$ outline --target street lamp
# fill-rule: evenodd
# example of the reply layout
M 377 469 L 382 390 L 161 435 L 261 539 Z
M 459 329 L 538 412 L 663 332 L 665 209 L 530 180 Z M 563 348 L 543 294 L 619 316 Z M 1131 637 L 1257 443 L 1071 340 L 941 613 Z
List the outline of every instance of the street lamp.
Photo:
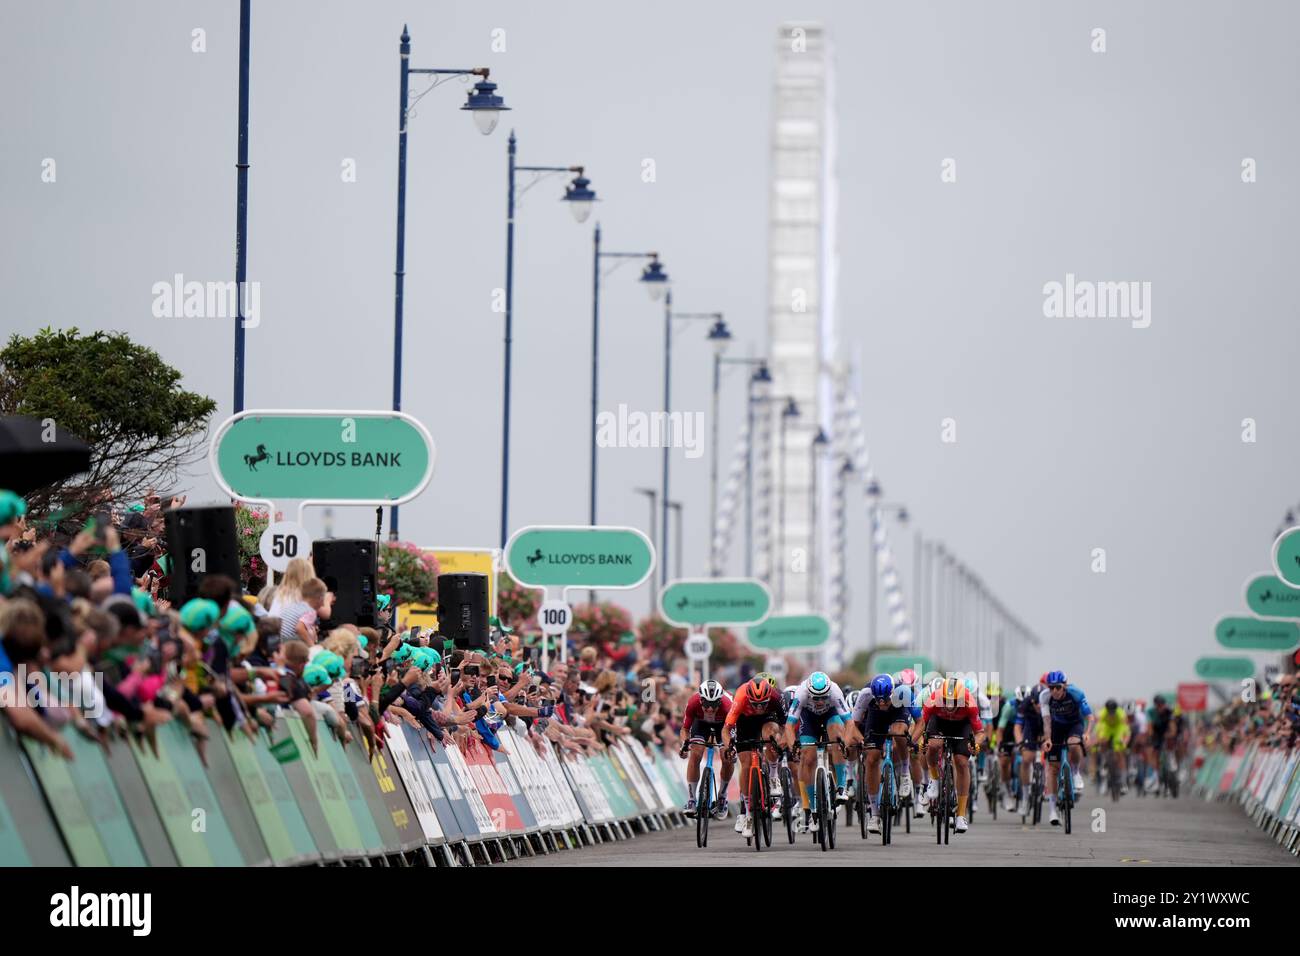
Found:
M 786 396 L 786 403 L 781 412 L 779 450 L 779 458 L 780 478 L 778 504 L 778 545 L 779 563 L 778 586 L 779 604 L 784 608 L 785 598 L 786 540 L 786 500 L 787 466 L 786 456 L 788 423 L 793 418 L 797 418 L 800 412 L 794 397 Z
M 672 324 L 674 320 L 687 321 L 712 320 L 714 324 L 707 339 L 715 345 L 715 359 L 720 343 L 723 348 L 730 335 L 719 312 L 700 313 L 672 311 L 672 299 L 670 290 L 665 297 L 665 336 L 663 413 L 670 416 L 672 406 L 671 397 Z M 667 559 L 669 544 L 667 513 L 670 506 L 669 497 L 670 444 L 664 441 L 662 445 L 662 466 L 661 489 L 663 509 L 663 524 L 661 532 L 661 580 L 666 583 L 668 574 Z
M 869 594 L 869 649 L 874 650 L 877 645 L 877 598 L 879 567 L 879 548 L 876 539 L 876 530 L 873 526 L 871 537 L 871 568 Z M 874 507 L 882 513 L 895 512 L 901 524 L 906 525 L 910 517 L 905 505 L 900 503 L 882 502 L 878 499 L 884 494 L 880 484 L 874 477 L 865 491 L 872 500 Z
M 819 476 L 819 459 L 829 445 L 830 440 L 824 429 L 819 427 L 810 444 L 810 496 L 809 501 L 810 551 L 808 565 L 809 591 L 809 606 L 812 611 L 817 612 L 820 604 L 816 578 L 817 567 L 816 562 L 819 546 L 818 506 Z
M 590 188 L 590 181 L 584 177 L 584 166 L 520 166 L 516 164 L 517 138 L 512 129 L 508 143 L 508 185 L 504 347 L 501 516 L 500 539 L 503 549 L 509 534 L 508 509 L 512 364 L 513 296 L 513 258 L 517 172 L 535 173 L 533 180 L 518 191 L 521 196 L 548 175 L 560 173 L 577 173 L 559 201 L 566 203 L 575 220 L 580 224 L 586 220 L 596 200 L 595 192 Z
M 667 503 L 674 513 L 676 549 L 676 569 L 675 574 L 678 579 L 683 578 L 683 543 L 682 524 L 684 505 L 680 500 Z
M 496 91 L 496 84 L 489 81 L 490 71 L 486 68 L 456 69 L 417 69 L 410 66 L 410 38 L 408 28 L 404 26 L 399 45 L 400 70 L 398 176 L 395 282 L 393 411 L 401 410 L 404 264 L 407 140 L 408 120 L 413 114 L 411 107 L 431 91 L 454 76 L 476 76 L 481 78 L 470 91 L 461 110 L 470 112 L 478 129 L 485 135 L 493 131 L 502 112 L 509 109 Z M 411 100 L 409 96 L 409 78 L 411 74 L 422 74 L 437 77 Z M 398 508 L 394 505 L 390 511 L 390 538 L 396 539 L 398 535 Z
M 597 520 L 597 469 L 598 370 L 599 348 L 599 298 L 601 274 L 601 260 L 605 258 L 620 259 L 650 259 L 639 280 L 645 284 L 653 301 L 662 297 L 668 286 L 668 277 L 659 261 L 657 252 L 610 252 L 601 250 L 601 230 L 598 222 L 593 235 L 593 300 L 590 472 L 589 483 L 589 523 L 594 526 Z
M 646 495 L 649 500 L 650 513 L 649 536 L 651 540 L 655 540 L 656 534 L 656 524 L 658 509 L 657 505 L 658 493 L 657 489 L 651 488 L 635 488 L 638 494 Z M 658 612 L 658 583 L 653 573 L 650 577 L 650 612 L 652 616 Z M 660 561 L 667 560 L 661 556 Z

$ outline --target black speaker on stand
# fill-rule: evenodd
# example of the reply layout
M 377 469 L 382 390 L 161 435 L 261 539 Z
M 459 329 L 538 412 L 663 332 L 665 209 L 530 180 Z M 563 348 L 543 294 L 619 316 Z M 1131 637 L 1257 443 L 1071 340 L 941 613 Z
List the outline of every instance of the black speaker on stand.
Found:
M 373 541 L 366 539 L 327 539 L 314 541 L 312 557 L 316 574 L 335 595 L 331 617 L 318 623 L 322 634 L 343 622 L 363 627 L 373 627 L 375 623 L 376 548 Z
M 488 576 L 480 573 L 439 574 L 437 581 L 438 618 L 439 632 L 445 637 L 453 640 L 458 649 L 481 649 L 489 647 Z
M 198 596 L 199 585 L 203 578 L 211 574 L 223 574 L 240 583 L 240 560 L 234 508 L 228 505 L 183 507 L 165 512 L 166 539 L 171 563 L 169 598 L 172 605 L 178 609 L 186 602 Z

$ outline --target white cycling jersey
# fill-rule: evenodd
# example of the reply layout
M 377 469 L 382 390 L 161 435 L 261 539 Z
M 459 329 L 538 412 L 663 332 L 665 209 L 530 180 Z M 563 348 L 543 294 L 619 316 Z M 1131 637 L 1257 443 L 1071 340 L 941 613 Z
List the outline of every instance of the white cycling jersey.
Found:
M 1149 719 L 1145 709 L 1140 708 L 1136 708 L 1130 718 L 1133 733 L 1138 734 L 1144 734 L 1148 732 Z
M 787 723 L 797 723 L 804 710 L 819 716 L 829 712 L 841 716 L 849 716 L 850 712 L 843 694 L 838 685 L 832 683 L 828 694 L 821 698 L 813 697 L 807 681 L 803 681 L 797 689 L 794 702 L 787 719 Z

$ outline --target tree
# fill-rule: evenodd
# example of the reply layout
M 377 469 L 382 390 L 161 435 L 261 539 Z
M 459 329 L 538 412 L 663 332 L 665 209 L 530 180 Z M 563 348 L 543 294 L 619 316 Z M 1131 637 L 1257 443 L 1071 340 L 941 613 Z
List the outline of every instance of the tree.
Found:
M 217 405 L 213 400 L 180 387 L 181 372 L 166 364 L 155 350 L 132 342 L 125 334 L 100 332 L 82 336 L 76 328 L 57 330 L 46 328 L 30 338 L 14 334 L 0 353 L 0 413 L 53 419 L 57 428 L 73 433 L 91 446 L 91 471 L 44 488 L 27 497 L 36 514 L 61 506 L 72 519 L 100 494 L 111 491 L 118 500 L 140 498 L 148 488 L 174 485 L 181 470 L 201 459 L 207 424 Z

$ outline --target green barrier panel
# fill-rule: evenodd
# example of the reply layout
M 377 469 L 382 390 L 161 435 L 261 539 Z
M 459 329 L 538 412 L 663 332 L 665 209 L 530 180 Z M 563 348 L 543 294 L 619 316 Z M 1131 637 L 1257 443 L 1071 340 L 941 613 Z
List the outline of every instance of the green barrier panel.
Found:
M 631 775 L 637 772 L 634 767 L 624 766 L 624 756 L 616 748 L 610 747 L 605 754 L 620 790 L 626 793 L 633 802 L 635 815 L 642 815 L 652 811 L 653 807 L 641 793 Z
M 144 778 L 132 752 L 130 743 L 123 737 L 115 733 L 111 738 L 105 759 L 129 819 L 145 856 L 147 865 L 159 867 L 175 867 L 179 864 Z
M 403 817 L 392 812 L 383 792 L 375 768 L 369 763 L 364 739 L 355 723 L 353 727 L 354 741 L 343 749 L 359 785 L 370 813 L 378 829 L 382 845 L 387 853 L 396 853 L 417 847 L 423 843 L 412 809 L 407 809 L 405 819 L 410 822 L 405 830 L 399 830 L 398 821 Z M 406 799 L 404 791 L 401 798 Z
M 220 866 L 243 866 L 245 861 L 189 734 L 188 728 L 182 720 L 174 719 L 157 728 L 158 744 L 166 753 L 182 785 L 190 829 L 200 828 L 198 835 L 207 847 L 214 864 Z M 202 810 L 203 814 L 196 814 L 195 810 Z
M 69 866 L 72 862 L 15 735 L 11 731 L 6 720 L 0 719 L 0 866 Z
M 285 779 L 291 789 L 294 800 L 300 808 L 305 822 L 314 843 L 322 857 L 329 860 L 338 860 L 342 855 L 336 838 L 328 821 L 320 798 L 313 786 L 301 754 L 302 750 L 310 751 L 310 745 L 305 743 L 300 749 L 295 741 L 294 748 L 300 751 L 298 756 L 280 765 Z M 278 746 L 287 741 L 294 741 L 290 725 L 301 724 L 301 719 L 295 716 L 291 718 L 283 715 L 276 718 L 271 744 Z
M 353 818 L 363 846 L 369 856 L 384 853 L 386 846 L 379 833 L 378 826 L 362 793 L 361 786 L 343 749 L 343 744 L 331 733 L 322 742 L 321 752 L 331 762 L 345 800 Z
M 146 864 L 145 855 L 133 828 L 132 822 L 115 784 L 102 747 L 68 726 L 64 728 L 62 735 L 73 751 L 75 762 L 68 770 L 85 808 L 89 813 L 112 866 L 142 866 Z
M 68 761 L 62 757 L 51 753 L 47 747 L 24 739 L 24 746 L 48 802 L 50 809 L 77 866 L 111 866 L 108 853 L 72 779 Z
M 284 865 L 296 862 L 298 854 L 277 806 L 253 749 L 253 744 L 242 730 L 237 729 L 227 742 L 226 747 L 233 767 L 273 862 Z
M 363 842 L 331 764 L 313 751 L 307 731 L 301 719 L 296 717 L 288 719 L 288 727 L 300 754 L 299 762 L 305 771 L 310 785 L 318 800 L 339 851 L 346 856 L 364 856 Z M 327 736 L 332 733 L 322 720 L 317 723 L 318 744 L 325 747 Z
M 209 738 L 206 751 L 207 763 L 207 776 L 246 865 L 262 866 L 271 864 L 273 860 L 267 841 L 263 835 L 260 822 L 252 806 L 229 749 L 228 737 L 220 721 L 214 720 L 207 723 Z
M 190 804 L 185 794 L 185 789 L 160 740 L 157 754 L 147 743 L 143 745 L 132 739 L 130 746 L 178 860 L 181 866 L 213 866 L 213 859 L 203 835 L 193 831 Z M 160 739 L 162 730 L 169 724 L 155 729 Z
M 687 799 L 686 788 L 682 780 L 670 767 L 668 763 L 668 758 L 661 747 L 653 748 L 656 768 L 667 785 L 676 805 L 680 806 L 684 805 Z
M 245 745 L 240 745 L 237 740 L 232 743 L 232 755 L 239 759 L 251 753 L 257 763 L 275 806 L 290 838 L 294 853 L 293 862 L 308 862 L 317 860 L 321 857 L 304 814 L 304 809 L 297 800 L 282 766 L 270 751 L 271 738 L 267 732 L 262 731 L 256 744 L 245 741 Z
M 615 819 L 621 819 L 638 815 L 636 805 L 619 781 L 607 758 L 602 753 L 588 758 L 588 763 L 609 803 Z

